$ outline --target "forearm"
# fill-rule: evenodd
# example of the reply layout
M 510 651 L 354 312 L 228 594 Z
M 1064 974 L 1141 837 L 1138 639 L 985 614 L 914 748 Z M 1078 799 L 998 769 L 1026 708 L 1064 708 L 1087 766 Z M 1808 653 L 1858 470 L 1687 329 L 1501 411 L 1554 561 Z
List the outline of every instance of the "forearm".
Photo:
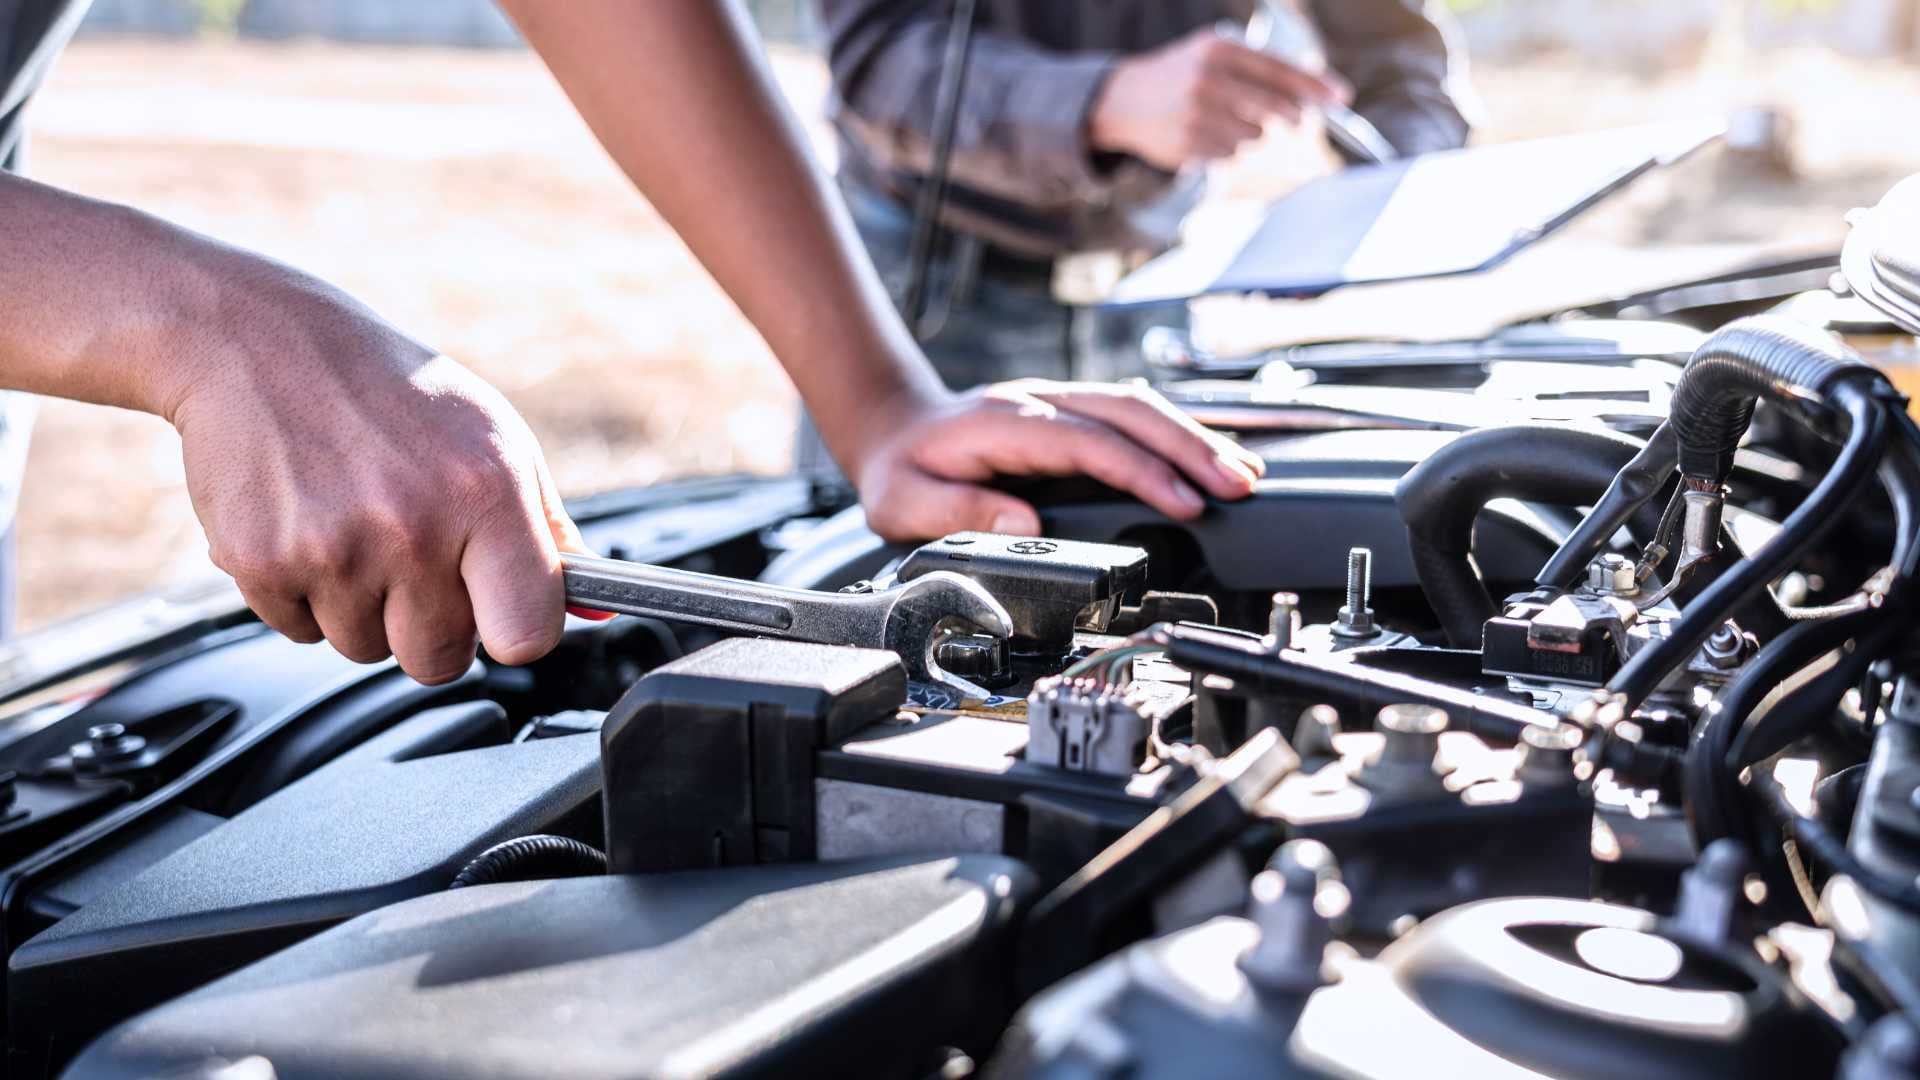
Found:
M 812 163 L 796 120 L 788 111 L 733 5 L 699 0 L 570 0 L 566 4 L 526 0 L 502 0 L 609 152 L 761 332 L 790 375 L 843 465 L 866 452 L 890 403 L 923 403 L 945 393 L 895 313 L 825 175 Z
M 179 328 L 191 321 L 186 314 L 202 303 L 203 288 L 183 234 L 127 208 L 77 196 L 0 173 L 0 224 L 9 238 L 9 255 L 0 261 L 0 377 L 5 387 L 164 414 L 171 397 Z
M 281 354 L 288 337 L 312 339 L 333 335 L 343 348 L 358 340 L 374 317 L 335 289 L 295 270 L 120 205 L 94 200 L 0 173 L 0 223 L 12 247 L 0 265 L 0 386 L 153 413 L 172 421 L 196 382 L 217 368 L 256 362 Z

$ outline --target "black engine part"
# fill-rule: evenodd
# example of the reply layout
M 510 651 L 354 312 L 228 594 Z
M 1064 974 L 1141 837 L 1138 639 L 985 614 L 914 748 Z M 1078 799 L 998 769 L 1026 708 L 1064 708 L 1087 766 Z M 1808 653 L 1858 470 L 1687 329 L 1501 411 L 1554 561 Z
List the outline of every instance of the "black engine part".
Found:
M 1022 866 L 999 857 L 967 856 L 932 860 L 891 859 L 479 886 L 425 897 L 358 918 L 161 1007 L 113 1031 L 83 1054 L 66 1073 L 69 1080 L 204 1075 L 250 1060 L 278 1080 L 362 1077 L 614 1078 L 699 1076 L 924 1075 L 938 1071 L 927 1048 L 953 1046 L 984 1054 L 1010 1010 L 1013 927 L 1034 886 Z

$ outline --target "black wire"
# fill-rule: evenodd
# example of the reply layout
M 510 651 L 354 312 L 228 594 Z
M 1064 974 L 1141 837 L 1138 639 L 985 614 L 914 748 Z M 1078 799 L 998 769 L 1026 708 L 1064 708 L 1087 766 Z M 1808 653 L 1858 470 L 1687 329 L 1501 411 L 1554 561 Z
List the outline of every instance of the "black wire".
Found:
M 1874 626 L 1855 639 L 1853 650 L 1843 655 L 1828 669 L 1791 692 L 1764 715 L 1740 727 L 1727 753 L 1726 768 L 1731 773 L 1783 750 L 1796 739 L 1818 727 L 1837 710 L 1846 693 L 1856 687 L 1868 666 L 1879 658 L 1902 627 L 1897 615 L 1886 613 Z
M 1684 806 L 1698 846 L 1703 847 L 1712 840 L 1735 834 L 1736 824 L 1732 811 L 1738 804 L 1737 780 L 1727 767 L 1728 755 L 1747 716 L 1790 675 L 1859 632 L 1868 618 L 1863 614 L 1830 621 L 1801 623 L 1767 644 L 1717 696 L 1694 731 L 1681 770 Z
M 977 0 L 956 0 L 948 31 L 936 101 L 936 112 L 930 168 L 917 193 L 910 256 L 910 270 L 901 303 L 904 318 L 917 341 L 922 339 L 920 323 L 925 315 L 934 243 L 950 177 L 952 152 L 972 50 L 976 18 Z
M 1726 620 L 1727 615 L 1794 565 L 1843 518 L 1842 512 L 1873 481 L 1887 441 L 1889 424 L 1886 403 L 1852 384 L 1841 382 L 1830 391 L 1830 398 L 1851 420 L 1846 443 L 1827 474 L 1763 549 L 1731 567 L 1671 624 L 1667 636 L 1636 653 L 1609 682 L 1608 690 L 1625 696 L 1629 710 L 1639 705 Z
M 448 886 L 452 889 L 494 883 L 568 877 L 604 875 L 608 867 L 607 856 L 596 848 L 574 839 L 546 834 L 538 834 L 513 839 L 492 846 L 468 862 Z
M 1536 584 L 1545 587 L 1562 588 L 1583 573 L 1588 563 L 1603 550 L 1614 533 L 1631 518 L 1635 511 L 1658 493 L 1672 474 L 1678 459 L 1677 438 L 1670 423 L 1662 423 L 1639 452 L 1618 474 L 1593 509 L 1536 574 Z
M 1851 879 L 1863 890 L 1877 899 L 1900 908 L 1908 914 L 1920 915 L 1920 884 L 1902 877 L 1885 873 L 1859 860 L 1824 823 L 1803 815 L 1789 802 L 1784 788 L 1770 777 L 1763 778 L 1755 775 L 1755 786 L 1760 787 L 1767 806 L 1783 824 L 1800 847 L 1826 866 L 1830 873 L 1843 875 Z

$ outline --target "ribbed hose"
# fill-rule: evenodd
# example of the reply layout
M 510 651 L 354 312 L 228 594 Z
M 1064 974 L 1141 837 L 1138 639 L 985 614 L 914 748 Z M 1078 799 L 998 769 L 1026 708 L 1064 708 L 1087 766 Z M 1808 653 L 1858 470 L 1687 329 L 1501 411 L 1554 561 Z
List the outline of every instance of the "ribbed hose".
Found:
M 1734 454 L 1751 421 L 1756 402 L 1762 395 L 1789 407 L 1819 405 L 1840 378 L 1870 369 L 1831 333 L 1790 319 L 1764 316 L 1736 321 L 1712 335 L 1693 355 L 1675 389 L 1668 419 L 1677 438 L 1680 469 L 1689 479 L 1719 487 L 1731 472 Z
M 553 835 L 539 834 L 512 839 L 490 847 L 470 861 L 449 884 L 450 889 L 505 882 L 600 875 L 607 873 L 608 861 L 604 853 L 580 841 Z
M 1469 557 L 1474 520 L 1487 503 L 1503 497 L 1564 505 L 1579 505 L 1595 500 L 1645 448 L 1634 439 L 1608 432 L 1541 425 L 1513 425 L 1466 432 L 1409 470 L 1396 487 L 1396 502 L 1407 527 L 1413 564 L 1422 586 L 1453 647 L 1479 648 L 1484 624 L 1498 609 Z M 1636 528 L 1650 539 L 1658 518 L 1649 512 Z
M 1726 619 L 1795 563 L 1836 524 L 1880 468 L 1890 427 L 1884 377 L 1860 361 L 1830 333 L 1788 320 L 1765 316 L 1737 321 L 1712 335 L 1695 353 L 1676 386 L 1668 423 L 1676 439 L 1679 465 L 1690 487 L 1718 491 L 1732 467 L 1733 456 L 1759 396 L 1766 396 L 1818 430 L 1839 419 L 1847 422 L 1846 442 L 1824 478 L 1761 551 L 1730 568 L 1690 604 L 1665 638 L 1635 654 L 1609 684 L 1610 690 L 1626 695 L 1628 707 L 1636 707 Z

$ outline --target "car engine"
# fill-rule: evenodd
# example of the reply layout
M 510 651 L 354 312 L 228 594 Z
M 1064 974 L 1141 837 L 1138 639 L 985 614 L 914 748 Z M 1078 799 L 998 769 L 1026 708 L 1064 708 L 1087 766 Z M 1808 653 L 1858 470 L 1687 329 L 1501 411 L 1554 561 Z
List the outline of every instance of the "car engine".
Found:
M 938 619 L 911 649 L 787 638 L 651 618 L 571 622 L 558 651 L 526 669 L 478 661 L 461 681 L 435 688 L 271 634 L 220 584 L 176 591 L 32 635 L 0 650 L 0 935 L 5 946 L 7 1075 L 23 1077 L 991 1076 L 995 1077 L 1920 1075 L 1920 704 L 1913 580 L 1920 549 L 1920 434 L 1899 391 L 1854 348 L 1920 332 L 1919 180 L 1861 218 L 1841 259 L 1772 266 L 1541 316 L 1472 342 L 1333 342 L 1222 360 L 1169 333 L 1147 342 L 1175 404 L 1262 452 L 1269 471 L 1253 497 L 1181 523 L 1088 484 L 1030 486 L 1047 525 L 1039 539 L 964 532 L 907 550 L 883 543 L 833 486 L 793 478 L 697 480 L 582 501 L 575 515 L 607 556 L 814 593 L 880 597 L 945 574 L 990 597 L 1010 633 Z

